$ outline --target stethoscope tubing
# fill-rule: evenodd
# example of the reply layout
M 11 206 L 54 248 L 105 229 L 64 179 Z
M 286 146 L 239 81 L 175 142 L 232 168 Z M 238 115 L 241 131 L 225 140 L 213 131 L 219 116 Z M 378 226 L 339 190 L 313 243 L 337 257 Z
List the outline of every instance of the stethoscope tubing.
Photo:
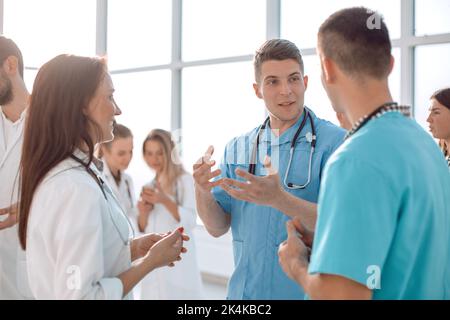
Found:
M 302 189 L 306 188 L 309 184 L 311 180 L 312 166 L 312 159 L 315 149 L 317 138 L 314 123 L 310 111 L 305 107 L 304 109 L 305 115 L 291 143 L 289 160 L 285 175 L 283 181 L 286 188 L 293 190 L 298 189 Z M 311 135 L 309 139 L 307 134 L 307 139 L 311 143 L 311 147 L 309 156 L 308 173 L 308 177 L 306 183 L 301 185 L 294 184 L 287 181 L 290 170 L 292 164 L 293 156 L 297 139 L 306 124 L 307 117 L 309 119 L 311 127 Z M 259 144 L 260 137 L 267 124 L 269 120 L 269 117 L 267 117 L 264 122 L 259 128 L 257 134 L 255 145 L 252 150 L 251 159 L 248 172 L 255 175 L 256 169 L 256 163 L 257 155 Z

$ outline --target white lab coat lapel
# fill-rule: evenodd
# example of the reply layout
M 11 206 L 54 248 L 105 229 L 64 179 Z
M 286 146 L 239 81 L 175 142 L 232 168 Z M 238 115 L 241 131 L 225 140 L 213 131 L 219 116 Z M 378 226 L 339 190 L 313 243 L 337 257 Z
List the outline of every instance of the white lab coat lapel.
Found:
M 14 148 L 16 148 L 20 140 L 22 139 L 25 120 L 25 110 L 21 115 L 18 126 L 21 126 L 16 131 L 14 136 L 13 138 L 13 142 L 6 147 L 4 144 L 4 138 L 0 139 L 0 150 L 4 151 L 4 155 L 3 156 L 0 160 L 0 167 L 1 169 L 4 165 L 8 157 L 11 153 Z M 3 133 L 5 129 L 3 127 L 4 122 L 0 120 L 0 132 L 2 132 Z
M 27 274 L 25 268 L 26 264 L 25 259 L 25 255 L 19 246 L 17 234 L 17 225 L 0 231 L 0 299 L 22 299 L 31 297 L 28 286 Z M 4 143 L 3 134 L 4 130 L 3 125 L 4 121 L 0 121 L 0 208 L 7 207 L 17 201 L 18 197 L 19 173 L 19 165 L 20 161 L 23 136 L 23 129 L 25 121 L 25 110 L 20 117 L 17 130 L 12 143 L 11 142 L 6 150 Z
M 104 176 L 108 182 L 109 185 L 117 199 L 120 199 L 120 190 L 116 183 L 115 182 L 114 177 L 113 177 L 108 165 L 106 161 L 102 159 L 103 163 L 103 170 L 102 172 Z

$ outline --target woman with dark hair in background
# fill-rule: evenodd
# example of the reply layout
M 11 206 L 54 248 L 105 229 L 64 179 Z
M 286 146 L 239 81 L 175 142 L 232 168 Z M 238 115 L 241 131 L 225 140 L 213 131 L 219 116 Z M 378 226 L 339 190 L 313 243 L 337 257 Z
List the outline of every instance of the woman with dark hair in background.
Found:
M 439 139 L 439 144 L 443 152 L 449 166 L 450 168 L 450 88 L 445 88 L 435 92 L 430 98 L 431 102 L 430 113 L 426 121 L 429 123 L 430 130 L 434 138 Z
M 93 156 L 95 145 L 113 139 L 114 116 L 122 113 L 113 99 L 114 88 L 104 60 L 100 58 L 81 57 L 70 55 L 59 55 L 42 66 L 36 78 L 25 128 L 23 150 L 20 168 L 21 174 L 19 221 L 19 237 L 22 248 L 26 249 L 27 269 L 33 296 L 38 299 L 115 299 L 128 298 L 128 293 L 146 274 L 159 267 L 172 264 L 180 258 L 180 253 L 184 251 L 182 229 L 163 235 L 151 234 L 134 239 L 130 236 L 130 224 L 108 184 L 101 177 L 98 160 Z

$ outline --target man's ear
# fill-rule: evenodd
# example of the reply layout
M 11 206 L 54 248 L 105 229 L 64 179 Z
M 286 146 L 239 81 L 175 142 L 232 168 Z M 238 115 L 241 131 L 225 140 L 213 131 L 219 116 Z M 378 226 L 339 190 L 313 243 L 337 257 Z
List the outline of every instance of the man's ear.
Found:
M 336 66 L 332 60 L 326 57 L 323 56 L 319 59 L 321 59 L 321 66 L 323 73 L 323 80 L 328 84 L 333 82 L 336 76 Z
M 305 89 L 306 90 L 308 86 L 308 84 L 309 78 L 306 74 L 303 78 L 304 85 Z
M 395 63 L 395 59 L 391 54 L 390 60 L 389 73 L 390 75 L 394 67 Z
M 253 87 L 255 92 L 255 94 L 258 98 L 263 99 L 263 97 L 261 93 L 259 84 L 257 83 L 253 83 Z
M 9 56 L 4 62 L 3 67 L 6 73 L 10 76 L 14 76 L 18 71 L 18 61 L 17 57 L 13 56 Z

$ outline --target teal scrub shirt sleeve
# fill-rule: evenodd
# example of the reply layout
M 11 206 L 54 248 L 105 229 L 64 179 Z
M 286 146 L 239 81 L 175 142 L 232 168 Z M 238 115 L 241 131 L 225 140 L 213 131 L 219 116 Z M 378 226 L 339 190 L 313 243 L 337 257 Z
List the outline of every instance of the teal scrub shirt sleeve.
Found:
M 396 210 L 397 196 L 389 187 L 389 181 L 380 170 L 359 160 L 341 158 L 332 162 L 325 170 L 322 186 L 319 196 L 318 218 L 309 269 L 310 274 L 321 273 L 339 275 L 353 280 L 366 286 L 373 270 L 382 270 L 396 227 L 397 215 L 391 210 Z M 361 173 L 356 176 L 353 172 Z

